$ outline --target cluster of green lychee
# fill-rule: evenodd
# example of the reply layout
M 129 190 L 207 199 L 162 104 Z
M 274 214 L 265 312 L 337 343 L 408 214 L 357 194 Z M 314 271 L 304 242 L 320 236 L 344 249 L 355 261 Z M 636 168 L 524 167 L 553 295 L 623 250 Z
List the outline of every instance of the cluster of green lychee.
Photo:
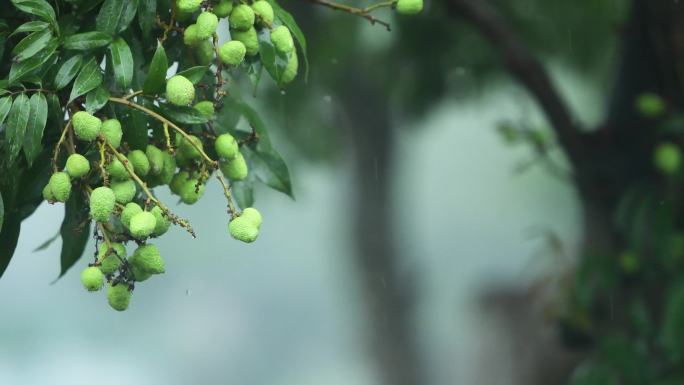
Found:
M 270 41 L 276 50 L 288 58 L 287 62 L 280 80 L 283 85 L 289 83 L 297 76 L 298 66 L 298 59 L 291 32 L 286 25 L 275 25 L 275 13 L 271 5 L 265 0 L 257 0 L 250 5 L 243 3 L 234 4 L 232 0 L 222 0 L 205 10 L 201 10 L 202 1 L 192 0 L 178 0 L 177 5 L 179 11 L 182 16 L 180 20 L 188 20 L 199 11 L 194 23 L 187 25 L 183 33 L 183 39 L 185 44 L 193 48 L 198 62 L 202 65 L 208 65 L 214 61 L 215 54 L 213 39 L 220 18 L 228 18 L 231 40 L 224 43 L 218 48 L 218 59 L 226 66 L 230 68 L 238 66 L 248 57 L 258 56 L 259 50 L 258 30 L 269 30 Z
M 230 133 L 224 133 L 215 137 L 207 133 L 194 135 L 180 129 L 174 137 L 169 136 L 168 145 L 159 147 L 151 140 L 144 149 L 130 149 L 127 143 L 122 143 L 123 131 L 121 123 L 113 118 L 104 120 L 85 111 L 77 111 L 72 117 L 70 125 L 75 139 L 72 149 L 83 148 L 83 154 L 73 151 L 67 158 L 62 170 L 56 170 L 43 190 L 43 197 L 50 202 L 67 202 L 74 190 L 83 191 L 88 198 L 90 218 L 97 223 L 99 246 L 95 261 L 82 271 L 81 282 L 88 291 L 96 291 L 108 284 L 107 298 L 112 308 L 121 311 L 127 308 L 136 282 L 142 282 L 154 275 L 164 273 L 164 262 L 156 246 L 148 242 L 166 233 L 172 224 L 187 224 L 170 212 L 152 193 L 151 188 L 165 185 L 186 204 L 194 204 L 203 196 L 206 183 L 211 173 L 219 171 L 231 181 L 242 181 L 248 176 L 249 169 L 238 142 Z M 246 208 L 240 213 L 232 211 L 228 229 L 231 236 L 243 242 L 253 242 L 257 238 L 262 220 L 260 213 L 255 208 Z M 175 105 L 189 105 L 195 101 L 195 86 L 183 76 L 175 75 L 166 82 L 166 100 Z M 210 119 L 214 114 L 214 104 L 210 101 L 201 101 L 193 105 L 195 109 Z M 208 158 L 212 167 L 208 167 L 204 148 L 211 145 L 218 157 L 217 163 Z M 127 255 L 126 244 L 135 244 L 136 248 L 132 255 Z M 99 145 L 101 151 L 91 151 L 94 144 Z M 218 163 L 218 171 L 213 169 Z

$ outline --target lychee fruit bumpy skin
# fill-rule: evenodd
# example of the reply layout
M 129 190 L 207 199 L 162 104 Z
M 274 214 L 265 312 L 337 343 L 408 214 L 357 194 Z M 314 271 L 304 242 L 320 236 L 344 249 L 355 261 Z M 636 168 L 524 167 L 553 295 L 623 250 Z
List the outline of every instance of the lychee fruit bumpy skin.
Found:
M 104 276 L 101 270 L 96 267 L 92 266 L 84 269 L 81 274 L 81 281 L 85 289 L 91 292 L 100 290 L 103 285 L 104 281 Z
M 231 236 L 236 239 L 246 243 L 250 243 L 255 241 L 257 239 L 259 231 L 258 228 L 250 219 L 243 216 L 240 216 L 233 219 L 229 222 L 228 229 Z
M 98 260 L 100 263 L 100 269 L 103 274 L 111 274 L 115 272 L 119 267 L 121 265 L 121 261 L 126 259 L 126 251 L 124 246 L 120 243 L 111 243 L 111 249 L 108 248 L 106 244 L 101 245 L 98 254 Z
M 396 11 L 400 14 L 409 15 L 413 15 L 421 12 L 423 8 L 423 0 L 398 0 L 396 7 Z
M 48 185 L 50 189 L 55 200 L 61 202 L 66 202 L 69 198 L 71 191 L 71 181 L 69 175 L 65 172 L 58 172 L 53 174 L 50 178 Z
M 123 204 L 129 203 L 135 196 L 136 192 L 136 185 L 133 181 L 129 179 L 130 180 L 119 181 L 111 183 L 111 188 L 115 195 L 116 202 Z
M 179 106 L 186 106 L 192 103 L 195 95 L 195 89 L 193 83 L 182 75 L 175 75 L 167 81 L 166 90 L 166 96 L 168 101 L 173 104 Z
M 102 186 L 93 190 L 90 196 L 90 213 L 93 219 L 100 222 L 104 222 L 108 221 L 110 216 L 112 213 L 115 206 L 116 200 L 114 192 L 110 188 Z
M 143 211 L 141 207 L 137 203 L 131 202 L 127 203 L 121 213 L 121 222 L 126 228 L 130 228 L 131 218 L 137 214 Z
M 282 25 L 275 28 L 270 34 L 270 38 L 272 43 L 276 50 L 283 53 L 289 53 L 293 51 L 294 47 L 294 42 L 291 34 L 289 29 L 285 26 Z
M 88 160 L 83 155 L 74 153 L 70 155 L 67 159 L 66 164 L 66 170 L 69 175 L 73 178 L 80 178 L 85 175 L 90 171 L 90 165 Z
M 255 29 L 252 27 L 244 31 L 231 30 L 231 35 L 232 39 L 242 42 L 245 46 L 247 56 L 256 56 L 259 52 L 259 46 L 258 37 Z
M 196 21 L 197 29 L 197 37 L 201 40 L 207 39 L 213 35 L 218 25 L 218 19 L 216 15 L 210 12 L 202 12 L 198 17 Z
M 226 65 L 231 66 L 235 66 L 239 65 L 243 61 L 246 54 L 246 49 L 245 45 L 240 41 L 236 40 L 232 40 L 225 43 L 220 47 L 219 52 L 219 56 L 222 62 Z
M 101 126 L 100 132 L 105 141 L 110 144 L 117 149 L 120 146 L 122 137 L 122 128 L 120 122 L 116 119 L 109 119 L 101 123 L 103 124 Z
M 247 5 L 243 4 L 240 4 L 234 7 L 229 17 L 229 24 L 231 29 L 239 31 L 245 31 L 253 27 L 255 20 L 255 15 L 253 9 Z
M 113 284 L 109 286 L 107 293 L 108 302 L 112 308 L 118 311 L 123 311 L 127 309 L 129 305 L 131 296 L 130 285 L 123 283 L 119 283 L 117 284 Z
M 145 211 L 136 214 L 131 217 L 129 227 L 130 233 L 135 237 L 140 239 L 145 238 L 152 234 L 156 226 L 156 219 L 152 213 Z
M 263 0 L 259 0 L 252 3 L 252 8 L 261 26 L 267 27 L 272 25 L 274 20 L 274 11 L 271 5 L 267 1 Z
M 215 141 L 215 150 L 218 155 L 222 158 L 229 160 L 234 159 L 237 155 L 239 151 L 239 147 L 237 142 L 231 134 L 226 133 L 218 136 Z
M 102 123 L 100 119 L 84 111 L 78 111 L 72 116 L 72 121 L 74 132 L 77 138 L 84 141 L 91 141 L 96 139 L 100 131 Z

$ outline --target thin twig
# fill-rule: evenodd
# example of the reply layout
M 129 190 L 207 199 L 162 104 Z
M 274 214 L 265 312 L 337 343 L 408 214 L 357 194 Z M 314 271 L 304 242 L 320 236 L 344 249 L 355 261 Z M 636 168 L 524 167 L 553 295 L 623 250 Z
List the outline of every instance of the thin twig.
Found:
M 391 27 L 390 24 L 375 17 L 370 14 L 370 11 L 381 6 L 378 4 L 369 7 L 365 9 L 353 7 L 348 5 L 342 4 L 327 0 L 307 0 L 315 4 L 321 5 L 332 9 L 349 13 L 353 15 L 361 17 L 369 21 L 372 25 L 379 24 L 385 27 L 387 31 L 391 31 Z M 383 2 L 381 4 L 385 4 L 388 2 Z M 388 3 L 391 5 L 391 2 Z

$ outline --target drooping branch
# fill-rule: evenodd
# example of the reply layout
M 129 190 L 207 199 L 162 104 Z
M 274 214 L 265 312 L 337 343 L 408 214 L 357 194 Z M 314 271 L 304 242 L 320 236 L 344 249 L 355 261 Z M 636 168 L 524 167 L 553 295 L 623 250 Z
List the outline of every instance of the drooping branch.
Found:
M 371 11 L 385 7 L 389 7 L 393 5 L 395 1 L 391 0 L 375 4 L 366 8 L 358 8 L 328 0 L 309 0 L 311 3 L 321 5 L 336 10 L 349 13 L 353 15 L 361 17 L 369 21 L 372 25 L 379 24 L 385 27 L 387 31 L 391 30 L 390 24 L 371 15 Z
M 573 118 L 564 100 L 554 86 L 546 69 L 517 34 L 509 26 L 496 10 L 484 0 L 449 0 L 449 5 L 457 14 L 470 22 L 487 38 L 504 60 L 507 68 L 514 77 L 530 92 L 539 104 L 555 131 L 559 141 L 566 151 L 571 160 L 576 160 L 581 150 L 581 133 L 577 123 Z

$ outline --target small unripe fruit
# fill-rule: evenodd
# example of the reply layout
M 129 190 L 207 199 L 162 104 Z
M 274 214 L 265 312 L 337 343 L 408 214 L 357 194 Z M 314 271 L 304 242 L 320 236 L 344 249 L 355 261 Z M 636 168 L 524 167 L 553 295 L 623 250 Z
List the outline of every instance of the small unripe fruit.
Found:
M 239 147 L 237 142 L 231 134 L 226 133 L 218 136 L 215 141 L 215 150 L 218 155 L 222 158 L 229 160 L 235 159 L 239 151 Z
M 256 56 L 259 52 L 259 43 L 257 34 L 255 29 L 252 27 L 245 31 L 231 30 L 231 38 L 238 41 L 242 42 L 245 46 L 247 56 Z
M 116 200 L 114 193 L 110 188 L 102 186 L 93 190 L 90 197 L 90 213 L 93 219 L 100 222 L 107 222 L 115 206 Z
M 182 202 L 186 204 L 193 204 L 197 202 L 203 195 L 205 191 L 205 184 L 201 184 L 197 187 L 198 179 L 189 179 L 183 183 L 179 192 L 180 197 Z
M 676 144 L 667 142 L 668 143 L 662 143 L 656 147 L 654 155 L 654 163 L 657 169 L 666 175 L 675 175 L 679 170 L 681 165 L 682 157 L 681 150 Z
M 247 5 L 243 4 L 239 4 L 233 8 L 229 18 L 229 22 L 230 28 L 239 31 L 245 31 L 253 27 L 255 19 L 255 15 L 253 10 Z
M 120 122 L 116 119 L 108 119 L 102 123 L 101 127 L 100 132 L 105 141 L 113 146 L 113 147 L 118 148 L 120 145 L 122 137 L 122 130 Z
M 240 41 L 236 40 L 232 40 L 225 43 L 220 47 L 219 52 L 219 56 L 221 60 L 225 65 L 232 66 L 236 66 L 240 64 L 244 59 L 246 53 L 246 49 L 245 45 Z
M 136 282 L 142 282 L 148 279 L 152 276 L 152 274 L 145 271 L 140 268 L 140 267 L 136 265 L 130 264 L 133 277 Z M 129 258 L 129 264 L 132 259 L 131 258 L 133 257 Z
M 154 185 L 165 185 L 171 182 L 175 172 L 177 166 L 176 163 L 176 158 L 166 152 L 162 152 L 163 163 L 162 168 L 159 174 L 154 176 L 150 179 L 150 183 Z
M 396 7 L 396 11 L 400 14 L 409 15 L 413 15 L 421 12 L 423 8 L 423 0 L 398 0 Z
M 285 68 L 281 76 L 281 84 L 287 84 L 294 80 L 297 74 L 298 70 L 298 57 L 296 51 L 293 51 L 290 56 L 288 63 Z
M 170 189 L 173 194 L 179 195 L 181 191 L 184 184 L 190 179 L 190 174 L 186 171 L 182 171 L 174 175 L 169 186 Z
M 80 111 L 73 114 L 72 121 L 74 132 L 77 138 L 84 141 L 91 141 L 97 138 L 98 134 L 99 134 L 102 123 L 100 119 L 84 111 Z
M 259 228 L 263 221 L 262 217 L 260 213 L 257 209 L 250 207 L 244 209 L 240 217 L 244 217 L 252 223 L 258 228 Z
M 145 153 L 147 158 L 149 162 L 150 169 L 148 170 L 153 174 L 159 174 L 163 168 L 164 160 L 163 152 L 160 149 L 153 145 L 147 145 Z
M 205 117 L 210 119 L 213 117 L 214 113 L 215 112 L 213 103 L 210 101 L 202 101 L 198 103 L 196 103 L 193 107 L 194 109 L 198 111 Z
M 119 180 L 125 180 L 130 179 L 130 175 L 124 165 L 119 159 L 115 157 L 110 163 L 107 168 L 107 172 L 112 179 Z M 122 155 L 125 162 L 130 163 L 126 157 Z
M 234 238 L 243 242 L 249 243 L 254 242 L 257 238 L 259 233 L 258 229 L 250 219 L 243 216 L 234 218 L 230 221 L 228 227 L 230 235 Z
M 105 243 L 100 247 L 98 255 L 98 260 L 100 263 L 100 269 L 103 274 L 112 274 L 118 269 L 121 264 L 122 260 L 125 260 L 126 256 L 126 251 L 124 247 L 121 243 L 112 243 L 110 250 Z
M 195 48 L 195 56 L 199 65 L 207 66 L 211 64 L 214 58 L 214 46 L 210 40 L 204 40 L 199 42 Z
M 50 178 L 48 185 L 50 189 L 55 200 L 61 202 L 66 202 L 70 196 L 71 188 L 71 181 L 68 174 L 65 172 L 58 172 L 53 174 Z
M 200 138 L 190 134 L 189 139 L 183 138 L 180 142 L 178 146 L 178 152 L 183 154 L 181 155 L 187 158 L 190 159 L 200 158 L 201 156 L 199 149 L 203 149 L 203 144 Z
M 136 185 L 133 181 L 129 179 L 129 180 L 120 181 L 111 183 L 111 188 L 114 193 L 116 201 L 121 204 L 126 204 L 130 202 L 135 197 L 136 191 Z
M 282 25 L 275 28 L 270 34 L 270 38 L 273 45 L 277 51 L 284 53 L 290 53 L 294 48 L 294 42 L 291 34 L 289 29 L 285 26 Z
M 213 35 L 218 25 L 218 19 L 216 15 L 210 12 L 202 12 L 198 17 L 196 21 L 197 29 L 197 35 L 199 39 L 207 39 Z
M 155 228 L 153 234 L 156 236 L 161 236 L 167 232 L 171 224 L 170 222 L 164 214 L 162 210 L 156 205 L 151 211 L 155 218 L 156 222 Z
M 201 6 L 202 0 L 177 0 L 176 4 L 178 11 L 185 13 L 192 13 L 198 10 L 199 10 L 200 6 Z
M 252 3 L 252 8 L 261 26 L 269 26 L 273 24 L 274 18 L 274 11 L 271 5 L 267 1 L 263 0 L 259 0 Z
M 138 247 L 131 258 L 128 260 L 135 266 L 146 273 L 155 274 L 161 274 L 165 272 L 164 262 L 160 255 L 158 248 L 152 244 L 147 244 Z
M 642 93 L 636 100 L 635 105 L 640 114 L 646 117 L 653 118 L 657 117 L 663 114 L 666 108 L 665 103 L 662 98 L 658 95 L 654 93 Z
M 51 203 L 55 201 L 55 198 L 49 185 L 48 183 L 43 189 L 42 191 L 42 195 L 45 200 L 51 202 Z
M 137 238 L 145 238 L 152 234 L 156 226 L 156 220 L 153 214 L 146 211 L 144 211 L 139 213 L 132 216 L 130 220 L 129 228 L 131 235 Z
M 195 46 L 201 41 L 198 37 L 198 27 L 196 24 L 192 24 L 188 26 L 184 29 L 183 36 L 183 40 L 185 45 L 191 46 Z
M 109 286 L 107 293 L 108 302 L 112 308 L 118 311 L 123 311 L 127 309 L 129 305 L 131 296 L 130 285 L 123 283 L 119 283 L 117 284 Z
M 143 177 L 149 173 L 150 169 L 150 163 L 145 153 L 141 150 L 135 150 L 130 152 L 127 156 L 130 163 L 131 164 L 136 175 Z
M 80 178 L 85 175 L 90 171 L 90 165 L 88 160 L 83 155 L 74 153 L 69 156 L 66 162 L 66 170 L 69 175 L 73 178 Z
M 130 229 L 131 218 L 137 214 L 143 212 L 142 208 L 138 204 L 131 202 L 132 203 L 127 203 L 121 213 L 121 222 L 125 227 Z
M 213 7 L 213 13 L 217 15 L 220 18 L 224 18 L 230 15 L 231 12 L 233 8 L 233 5 L 232 0 L 221 0 L 218 4 Z
M 167 81 L 166 90 L 166 96 L 169 102 L 178 106 L 187 106 L 193 101 L 195 94 L 195 89 L 193 83 L 182 75 L 175 75 Z
M 239 181 L 243 180 L 247 177 L 248 173 L 248 167 L 246 162 L 242 154 L 238 152 L 237 156 L 232 160 L 228 161 L 220 162 L 220 170 L 229 178 L 234 181 Z
M 91 291 L 97 291 L 101 289 L 103 285 L 104 281 L 104 276 L 101 270 L 96 267 L 92 266 L 84 269 L 81 274 L 81 281 L 83 285 L 86 290 Z

